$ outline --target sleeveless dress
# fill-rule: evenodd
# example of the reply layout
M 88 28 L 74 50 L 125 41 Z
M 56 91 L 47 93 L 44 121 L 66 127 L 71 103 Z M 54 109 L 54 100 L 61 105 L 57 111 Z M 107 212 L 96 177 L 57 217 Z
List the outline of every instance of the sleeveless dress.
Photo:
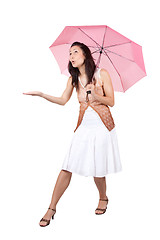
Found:
M 78 100 L 80 104 L 80 109 L 78 121 L 77 126 L 72 137 L 69 148 L 65 156 L 62 166 L 62 170 L 64 170 L 84 176 L 103 177 L 110 173 L 115 173 L 121 171 L 122 169 L 119 151 L 118 143 L 114 121 L 112 117 L 108 106 L 105 105 L 92 99 L 92 95 L 90 93 L 88 96 L 88 101 L 86 104 L 86 91 L 79 77 L 79 89 L 77 93 Z M 103 85 L 100 76 L 100 68 L 97 68 L 94 75 L 96 80 L 95 89 L 98 94 L 104 95 L 103 89 Z

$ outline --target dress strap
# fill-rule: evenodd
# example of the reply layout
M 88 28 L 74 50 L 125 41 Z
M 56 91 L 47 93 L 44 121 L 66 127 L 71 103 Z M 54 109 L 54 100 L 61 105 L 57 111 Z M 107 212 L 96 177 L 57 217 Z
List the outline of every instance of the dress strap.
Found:
M 85 85 L 84 87 L 81 81 L 79 75 L 78 77 L 79 81 L 82 87 L 85 88 Z
M 98 72 L 98 78 L 100 78 L 100 71 L 101 69 L 99 67 Z
M 95 71 L 94 76 L 96 76 L 98 79 L 100 76 L 100 68 L 97 67 Z
M 101 68 L 98 68 L 97 72 L 97 76 L 99 84 L 102 85 L 102 80 L 101 79 L 100 72 Z

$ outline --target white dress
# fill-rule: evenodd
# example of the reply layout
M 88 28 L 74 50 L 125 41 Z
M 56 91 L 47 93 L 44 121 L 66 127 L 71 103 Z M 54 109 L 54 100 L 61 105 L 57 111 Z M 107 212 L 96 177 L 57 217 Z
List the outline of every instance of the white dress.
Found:
M 120 157 L 117 136 L 115 126 L 110 132 L 106 127 L 99 116 L 97 112 L 89 106 L 85 111 L 82 121 L 80 125 L 74 133 L 68 150 L 66 154 L 62 165 L 62 169 L 74 173 L 84 176 L 104 177 L 106 174 L 120 172 L 122 169 Z

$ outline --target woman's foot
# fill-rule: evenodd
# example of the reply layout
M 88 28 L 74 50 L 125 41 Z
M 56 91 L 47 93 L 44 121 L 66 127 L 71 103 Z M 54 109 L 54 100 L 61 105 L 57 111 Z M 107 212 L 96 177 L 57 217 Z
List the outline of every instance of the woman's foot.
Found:
M 104 201 L 100 200 L 100 199 L 107 200 L 108 199 L 107 195 L 106 197 L 100 198 L 99 200 L 99 203 L 97 208 L 102 209 L 106 209 L 107 207 L 108 201 Z M 100 214 L 104 213 L 104 210 L 95 210 L 95 214 Z
M 54 212 L 51 208 L 49 209 L 48 209 L 46 213 L 43 218 L 43 219 L 50 220 L 51 218 L 55 213 L 55 210 Z M 40 227 L 41 226 L 44 226 L 48 225 L 47 221 L 43 221 L 43 220 L 39 222 Z M 56 210 L 55 207 L 54 209 Z

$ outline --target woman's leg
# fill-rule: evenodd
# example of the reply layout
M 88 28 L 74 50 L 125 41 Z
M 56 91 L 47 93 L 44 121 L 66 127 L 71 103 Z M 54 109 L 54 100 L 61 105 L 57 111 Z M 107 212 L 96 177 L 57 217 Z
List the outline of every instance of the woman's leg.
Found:
M 65 170 L 61 170 L 57 179 L 53 192 L 51 202 L 49 206 L 50 208 L 55 209 L 56 209 L 56 206 L 59 200 L 69 185 L 71 179 L 72 173 Z M 50 220 L 52 215 L 53 215 L 54 212 L 53 211 L 48 209 L 46 213 L 43 218 L 49 220 Z M 46 222 L 44 221 L 42 221 L 38 224 L 42 225 L 46 225 Z
M 106 192 L 106 179 L 107 178 L 103 177 L 98 178 L 100 177 L 94 177 L 94 181 L 98 189 L 99 193 L 99 199 L 107 199 Z M 98 208 L 102 208 L 102 209 L 106 208 L 107 202 L 105 201 L 99 201 Z M 100 213 L 103 211 L 97 210 L 96 209 L 95 213 Z

